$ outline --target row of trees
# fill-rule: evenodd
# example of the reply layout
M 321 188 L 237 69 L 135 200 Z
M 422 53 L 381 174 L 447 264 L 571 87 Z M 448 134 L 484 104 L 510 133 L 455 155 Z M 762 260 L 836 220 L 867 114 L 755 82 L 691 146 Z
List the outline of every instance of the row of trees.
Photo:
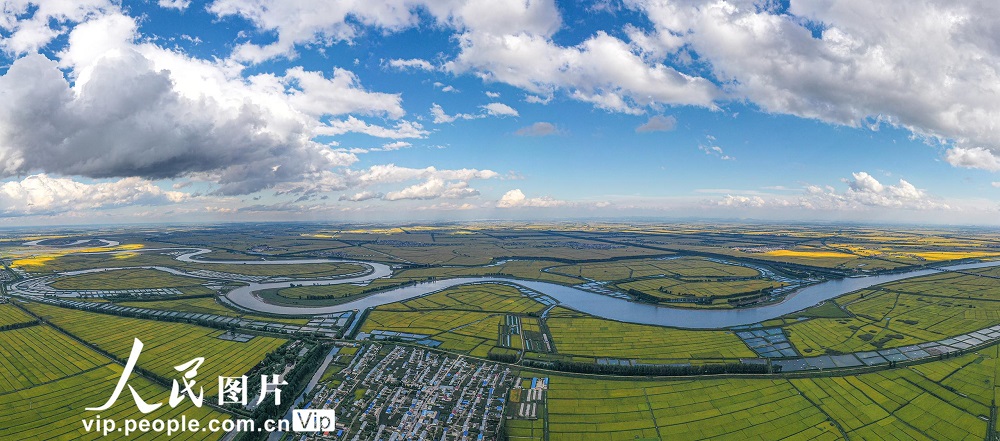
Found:
M 767 364 L 753 364 L 735 363 L 691 365 L 670 365 L 650 364 L 628 365 L 616 365 L 566 361 L 542 361 L 526 359 L 522 363 L 528 367 L 535 367 L 570 372 L 607 375 L 636 376 L 684 376 L 726 374 L 766 374 L 780 372 L 780 366 L 771 367 Z

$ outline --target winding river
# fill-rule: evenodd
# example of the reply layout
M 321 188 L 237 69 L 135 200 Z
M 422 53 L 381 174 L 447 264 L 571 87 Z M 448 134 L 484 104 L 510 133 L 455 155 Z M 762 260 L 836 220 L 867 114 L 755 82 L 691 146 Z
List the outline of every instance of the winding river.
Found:
M 300 307 L 269 304 L 254 293 L 262 290 L 287 288 L 294 284 L 298 286 L 324 286 L 349 283 L 363 284 L 393 274 L 390 266 L 380 263 L 349 260 L 315 259 L 265 261 L 227 261 L 194 259 L 211 250 L 186 248 L 193 251 L 175 257 L 180 261 L 204 264 L 257 265 L 322 263 L 351 263 L 366 266 L 371 270 L 363 275 L 337 279 L 299 280 L 250 284 L 233 290 L 226 297 L 236 305 L 250 310 L 280 315 L 311 315 L 337 313 L 353 310 L 361 310 L 417 297 L 451 287 L 475 283 L 501 283 L 517 285 L 542 293 L 558 301 L 562 306 L 599 317 L 625 322 L 695 329 L 715 329 L 752 324 L 786 315 L 851 292 L 885 283 L 948 271 L 1000 266 L 1000 261 L 963 264 L 898 273 L 831 280 L 802 288 L 788 294 L 780 302 L 752 308 L 730 309 L 685 309 L 630 301 L 553 283 L 502 277 L 463 277 L 439 280 L 391 289 L 338 305 L 321 307 Z M 63 276 L 114 269 L 102 268 L 98 269 L 62 273 Z M 182 271 L 160 267 L 149 267 L 181 275 L 193 275 Z

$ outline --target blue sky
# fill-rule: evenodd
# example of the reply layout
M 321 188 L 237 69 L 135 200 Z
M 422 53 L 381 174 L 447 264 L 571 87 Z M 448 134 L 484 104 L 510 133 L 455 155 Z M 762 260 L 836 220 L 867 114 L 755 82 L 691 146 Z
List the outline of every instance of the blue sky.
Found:
M 1000 115 L 1000 52 L 989 37 L 1000 22 L 991 2 L 944 5 L 924 1 L 871 5 L 867 2 L 638 0 L 582 2 L 486 0 L 297 3 L 272 0 L 18 2 L 0 18 L 0 97 L 0 218 L 10 225 L 165 221 L 270 220 L 396 220 L 617 218 L 634 216 L 996 224 L 1000 188 L 1000 136 L 994 123 Z

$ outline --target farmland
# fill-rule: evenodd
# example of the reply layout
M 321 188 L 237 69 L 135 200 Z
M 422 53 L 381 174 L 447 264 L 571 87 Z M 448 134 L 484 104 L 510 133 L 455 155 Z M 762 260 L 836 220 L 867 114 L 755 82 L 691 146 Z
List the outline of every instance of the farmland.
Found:
M 0 427 L 4 428 L 5 434 L 17 433 L 20 439 L 99 439 L 100 433 L 86 433 L 79 422 L 81 418 L 91 418 L 98 414 L 84 408 L 98 406 L 107 400 L 114 385 L 122 375 L 122 368 L 111 360 L 47 326 L 43 325 L 0 332 L 0 400 L 5 406 L 4 412 L 0 413 Z M 210 418 L 226 419 L 227 415 L 205 408 L 194 407 L 189 401 L 184 401 L 174 408 L 167 406 L 148 415 L 142 415 L 130 399 L 120 399 L 113 407 L 100 413 L 103 418 L 178 418 L 183 415 L 190 419 L 206 421 Z M 133 374 L 129 382 L 140 396 L 151 402 L 166 400 L 169 390 Z M 205 435 L 198 433 L 179 434 L 176 439 L 205 439 Z
M 606 357 L 638 360 L 642 362 L 675 362 L 693 359 L 736 359 L 742 357 L 755 357 L 754 353 L 730 331 L 694 331 L 625 323 L 584 316 L 563 317 L 555 312 L 561 308 L 557 308 L 546 322 L 560 354 L 594 358 Z
M 65 290 L 111 290 L 200 287 L 205 281 L 201 279 L 180 276 L 156 270 L 145 269 L 122 270 L 92 273 L 62 278 L 50 285 L 55 288 Z
M 587 263 L 575 265 L 567 265 L 551 268 L 550 272 L 601 281 L 611 281 L 656 276 L 686 278 L 742 278 L 755 277 L 761 275 L 758 271 L 746 267 L 715 262 L 699 258 L 681 258 L 677 259 L 649 259 L 620 261 L 605 263 Z
M 852 316 L 835 318 L 817 318 L 792 323 L 786 327 L 794 345 L 807 353 L 829 351 L 849 352 L 877 347 L 894 347 L 941 339 L 983 328 L 1000 322 L 1000 288 L 995 279 L 978 275 L 990 275 L 990 269 L 967 273 L 943 273 L 896 282 L 844 296 L 838 300 Z
M 16 325 L 34 321 L 35 319 L 22 311 L 11 304 L 0 304 L 0 327 Z
M 428 335 L 428 339 L 441 342 L 439 347 L 484 358 L 497 346 L 498 328 L 507 313 L 518 314 L 538 313 L 545 306 L 524 296 L 516 289 L 502 285 L 488 284 L 453 288 L 427 296 L 382 306 L 370 312 L 361 329 L 369 333 L 376 330 Z
M 509 433 L 514 437 L 539 437 L 547 425 L 549 439 L 603 439 L 666 438 L 679 440 L 716 439 L 845 439 L 911 439 L 916 440 L 981 439 L 985 436 L 990 408 L 995 392 L 998 349 L 994 346 L 980 354 L 970 354 L 953 360 L 929 363 L 911 368 L 857 375 L 790 379 L 715 379 L 655 381 L 597 379 L 534 373 L 550 378 L 546 401 L 547 421 L 533 420 L 512 421 Z
M 652 296 L 665 299 L 674 299 L 694 297 L 730 296 L 740 294 L 754 294 L 770 289 L 786 286 L 785 283 L 767 280 L 728 281 L 694 282 L 685 282 L 674 279 L 652 278 L 631 282 L 621 283 L 614 285 L 623 290 L 628 291 L 634 289 Z
M 782 287 L 961 260 L 1000 257 L 1000 241 L 992 231 L 887 230 L 844 226 L 649 224 L 525 224 L 499 222 L 420 226 L 293 224 L 265 231 L 250 225 L 168 228 L 90 236 L 70 233 L 36 236 L 60 239 L 31 245 L 26 236 L 0 241 L 0 254 L 27 274 L 11 272 L 14 303 L 0 306 L 0 355 L 0 402 L 18 401 L 10 414 L 0 416 L 0 428 L 17 427 L 34 435 L 45 426 L 27 422 L 37 416 L 49 422 L 100 400 L 121 368 L 110 358 L 125 359 L 136 336 L 146 344 L 138 365 L 158 377 L 177 378 L 174 367 L 201 355 L 206 358 L 197 378 L 211 396 L 218 385 L 205 379 L 243 374 L 287 341 L 255 334 L 245 343 L 219 338 L 225 331 L 183 323 L 122 317 L 134 311 L 109 308 L 101 315 L 38 302 L 23 303 L 34 277 L 59 289 L 82 291 L 177 288 L 193 295 L 119 300 L 110 305 L 306 325 L 311 319 L 274 317 L 229 309 L 212 294 L 240 284 L 287 280 L 257 294 L 267 302 L 309 306 L 345 302 L 413 282 L 473 276 L 494 276 L 574 286 L 591 293 L 669 306 L 727 308 L 724 312 L 683 309 L 680 313 L 743 313 L 748 304 L 727 300 L 757 296 L 776 303 Z M 916 346 L 1000 324 L 1000 268 L 940 273 L 869 287 L 760 324 L 701 330 L 636 324 L 602 318 L 602 312 L 572 303 L 576 291 L 542 284 L 527 285 L 564 294 L 545 295 L 523 287 L 492 283 L 459 286 L 359 312 L 355 338 L 314 334 L 344 347 L 321 378 L 332 389 L 380 370 L 355 371 L 354 356 L 388 357 L 389 352 L 434 354 L 431 358 L 395 359 L 372 365 L 403 373 L 437 356 L 464 374 L 479 375 L 460 366 L 492 363 L 516 375 L 550 378 L 547 389 L 512 389 L 505 430 L 510 439 L 562 440 L 709 439 L 984 439 L 996 394 L 998 345 L 979 342 L 954 351 L 870 366 L 832 364 L 811 370 L 794 370 L 791 363 L 883 349 Z M 314 258 L 351 258 L 392 264 L 392 275 L 363 283 L 320 286 L 288 286 L 297 279 L 336 278 L 365 272 L 364 266 L 347 263 L 252 265 L 177 261 L 176 256 L 192 250 L 171 247 L 212 248 L 198 258 L 244 260 Z M 365 403 L 397 399 L 372 395 L 373 384 L 336 395 Z M 139 377 L 133 380 L 141 396 L 162 397 L 168 391 Z M 205 275 L 205 279 L 173 275 L 139 266 L 164 266 Z M 299 350 L 286 345 L 272 360 L 279 371 Z M 128 269 L 73 276 L 52 275 L 59 271 L 122 267 Z M 55 396 L 69 388 L 84 390 L 61 407 Z M 762 368 L 706 375 L 715 368 L 735 365 Z M 80 435 L 78 426 L 59 426 L 64 439 Z M 109 417 L 133 415 L 134 406 L 109 410 Z M 314 323 L 348 321 L 349 315 L 316 318 Z M 41 323 L 18 309 L 19 304 L 46 319 Z M 94 236 L 126 244 L 106 248 Z M 188 409 L 185 414 L 207 416 L 211 411 Z M 420 413 L 420 419 L 458 418 Z M 66 245 L 89 239 L 84 250 Z M 690 299 L 710 299 L 715 303 L 694 305 Z M 401 395 L 392 412 L 411 398 Z M 769 347 L 754 341 L 774 338 Z M 93 350 L 66 333 L 99 348 Z
M 246 343 L 228 341 L 217 338 L 223 331 L 192 325 L 111 316 L 33 303 L 27 306 L 37 315 L 83 340 L 89 342 L 123 360 L 127 359 L 135 338 L 142 340 L 145 347 L 137 365 L 165 378 L 175 378 L 176 372 L 173 367 L 184 363 L 196 357 L 205 357 L 206 361 L 199 370 L 199 378 L 214 379 L 220 376 L 238 376 L 248 371 L 269 353 L 283 344 L 285 340 L 268 337 L 256 337 Z M 218 385 L 215 381 L 207 381 L 205 385 L 207 395 L 214 395 Z
M 46 326 L 34 326 L 20 329 L 4 331 L 0 340 L 0 372 L 5 373 L 0 380 L 0 393 L 10 392 L 43 384 L 109 363 L 107 359 L 91 351 L 80 351 L 80 345 L 68 337 Z

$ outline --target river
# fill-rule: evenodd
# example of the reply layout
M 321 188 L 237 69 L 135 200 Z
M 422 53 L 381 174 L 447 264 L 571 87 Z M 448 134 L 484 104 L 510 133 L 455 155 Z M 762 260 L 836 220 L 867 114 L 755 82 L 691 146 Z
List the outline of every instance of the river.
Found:
M 349 283 L 365 284 L 378 278 L 390 277 L 393 269 L 386 264 L 351 260 L 317 259 L 245 261 L 200 260 L 193 257 L 210 252 L 206 249 L 186 248 L 193 251 L 175 257 L 180 261 L 209 264 L 237 264 L 258 265 L 334 263 L 350 263 L 366 266 L 371 270 L 362 275 L 336 279 L 300 280 L 251 284 L 230 291 L 226 296 L 233 303 L 246 309 L 279 315 L 319 315 L 371 308 L 417 297 L 452 287 L 475 283 L 503 283 L 517 285 L 548 295 L 565 307 L 602 318 L 632 323 L 695 329 L 716 329 L 753 324 L 792 313 L 845 294 L 877 285 L 947 271 L 1000 266 L 1000 261 L 963 264 L 898 273 L 830 280 L 801 288 L 788 294 L 779 302 L 756 307 L 733 309 L 693 309 L 635 302 L 553 283 L 504 277 L 462 277 L 432 281 L 391 289 L 338 305 L 319 307 L 300 307 L 269 304 L 255 294 L 262 290 L 288 288 L 293 284 L 297 286 L 325 286 Z M 63 276 L 125 268 L 102 268 L 62 273 Z M 146 267 L 181 275 L 200 277 L 183 271 L 161 267 Z

